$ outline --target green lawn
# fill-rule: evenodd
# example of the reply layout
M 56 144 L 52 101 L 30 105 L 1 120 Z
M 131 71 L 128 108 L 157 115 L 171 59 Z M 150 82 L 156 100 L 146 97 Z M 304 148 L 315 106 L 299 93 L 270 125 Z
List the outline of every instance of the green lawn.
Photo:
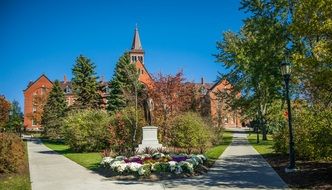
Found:
M 270 135 L 267 136 L 268 140 L 267 141 L 263 141 L 262 138 L 262 134 L 259 135 L 259 141 L 260 141 L 257 145 L 257 137 L 256 133 L 250 132 L 249 132 L 248 136 L 248 140 L 252 146 L 256 149 L 256 151 L 260 153 L 262 156 L 267 155 L 274 153 L 273 146 L 274 143 L 273 140 L 272 136 Z
M 205 154 L 208 158 L 209 159 L 213 161 L 217 160 L 219 157 L 224 151 L 227 147 L 232 141 L 233 135 L 233 133 L 229 131 L 225 131 L 223 135 L 221 144 L 211 148 L 208 150 L 207 150 Z
M 44 140 L 43 139 L 43 143 L 49 148 L 63 155 L 73 161 L 87 168 L 92 170 L 97 169 L 102 159 L 100 152 L 99 152 L 79 153 L 71 151 L 68 145 L 66 145 L 62 143 L 55 142 Z
M 31 186 L 29 174 L 28 158 L 28 154 L 26 154 L 25 155 L 25 161 L 26 167 L 22 174 L 12 174 L 4 176 L 0 176 L 0 189 L 3 190 L 31 190 Z M 25 141 L 24 144 L 26 152 L 27 153 L 27 144 Z

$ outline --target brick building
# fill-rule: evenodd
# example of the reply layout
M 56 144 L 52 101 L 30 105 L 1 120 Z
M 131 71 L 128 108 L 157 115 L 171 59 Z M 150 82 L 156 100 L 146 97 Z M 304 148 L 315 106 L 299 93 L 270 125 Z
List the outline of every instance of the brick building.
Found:
M 214 85 L 205 83 L 202 79 L 201 83 L 195 85 L 200 93 L 199 102 L 202 115 L 209 115 L 216 125 L 221 122 L 225 127 L 233 127 L 240 126 L 240 117 L 233 112 L 226 108 L 227 106 L 223 104 L 222 100 L 215 95 L 221 90 L 229 87 L 226 81 L 220 81 Z M 43 74 L 38 79 L 33 82 L 30 82 L 24 92 L 24 125 L 27 130 L 41 130 L 40 118 L 33 118 L 34 113 L 37 113 L 41 106 L 38 102 L 38 98 L 45 98 L 50 91 L 54 83 Z M 139 77 L 139 81 L 149 87 L 153 87 L 153 80 L 146 68 L 144 62 L 144 55 L 145 53 L 142 47 L 137 27 L 136 26 L 131 49 L 129 52 L 132 63 L 136 65 L 136 67 L 140 74 Z M 65 95 L 68 106 L 74 104 L 75 98 L 72 89 L 72 83 L 64 76 L 64 80 L 60 82 Z M 100 93 L 103 98 L 104 107 L 106 106 L 108 93 L 108 83 L 102 79 L 99 81 L 100 89 Z

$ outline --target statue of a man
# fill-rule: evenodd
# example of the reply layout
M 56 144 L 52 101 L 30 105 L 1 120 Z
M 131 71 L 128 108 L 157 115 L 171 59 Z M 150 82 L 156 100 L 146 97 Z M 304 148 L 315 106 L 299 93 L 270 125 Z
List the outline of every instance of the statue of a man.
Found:
M 153 115 L 152 111 L 154 110 L 154 103 L 152 99 L 153 98 L 148 97 L 144 102 L 144 114 L 146 122 L 151 126 L 152 126 Z

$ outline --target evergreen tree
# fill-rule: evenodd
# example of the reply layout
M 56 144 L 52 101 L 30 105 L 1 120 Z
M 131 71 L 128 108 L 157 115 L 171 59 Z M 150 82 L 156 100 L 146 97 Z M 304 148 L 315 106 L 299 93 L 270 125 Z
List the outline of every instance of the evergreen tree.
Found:
M 23 114 L 19 105 L 18 101 L 14 100 L 11 105 L 11 108 L 9 114 L 9 120 L 7 126 L 7 130 L 14 132 L 15 132 L 19 133 L 21 129 L 23 122 Z
M 136 99 L 142 89 L 142 85 L 138 81 L 139 74 L 134 64 L 131 63 L 129 53 L 126 52 L 123 56 L 122 55 L 116 65 L 115 72 L 111 81 L 110 82 L 110 94 L 108 98 L 108 108 L 107 106 L 108 111 L 112 112 L 120 110 L 136 100 L 133 99 Z
M 95 72 L 95 68 L 96 66 L 91 61 L 91 60 L 86 57 L 82 55 L 80 55 L 77 59 L 75 64 L 72 70 L 73 74 L 72 84 L 74 93 L 76 95 L 76 99 L 74 105 L 75 108 L 83 109 L 90 108 L 98 108 L 100 104 L 101 100 L 101 96 L 98 92 L 98 86 L 97 77 Z
M 52 89 L 50 93 L 49 94 L 47 101 L 44 107 L 44 112 L 42 118 L 42 124 L 44 128 L 44 134 L 52 139 L 59 139 L 61 136 L 61 128 L 63 123 L 63 119 L 66 114 L 67 109 L 67 105 L 66 101 L 65 96 L 60 86 L 60 82 L 56 80 Z

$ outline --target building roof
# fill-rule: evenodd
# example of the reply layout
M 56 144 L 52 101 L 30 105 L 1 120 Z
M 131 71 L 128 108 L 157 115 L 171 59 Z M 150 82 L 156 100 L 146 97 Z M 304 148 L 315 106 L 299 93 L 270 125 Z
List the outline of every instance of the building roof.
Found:
M 49 81 L 52 83 L 54 83 L 44 74 L 43 74 L 39 77 L 37 77 L 39 78 L 34 81 L 30 81 L 27 86 L 26 89 L 22 90 L 25 92 L 27 90 L 34 84 L 43 77 L 44 77 Z
M 136 24 L 134 36 L 131 49 L 133 51 L 138 51 L 142 52 L 143 51 L 140 39 L 137 25 Z

